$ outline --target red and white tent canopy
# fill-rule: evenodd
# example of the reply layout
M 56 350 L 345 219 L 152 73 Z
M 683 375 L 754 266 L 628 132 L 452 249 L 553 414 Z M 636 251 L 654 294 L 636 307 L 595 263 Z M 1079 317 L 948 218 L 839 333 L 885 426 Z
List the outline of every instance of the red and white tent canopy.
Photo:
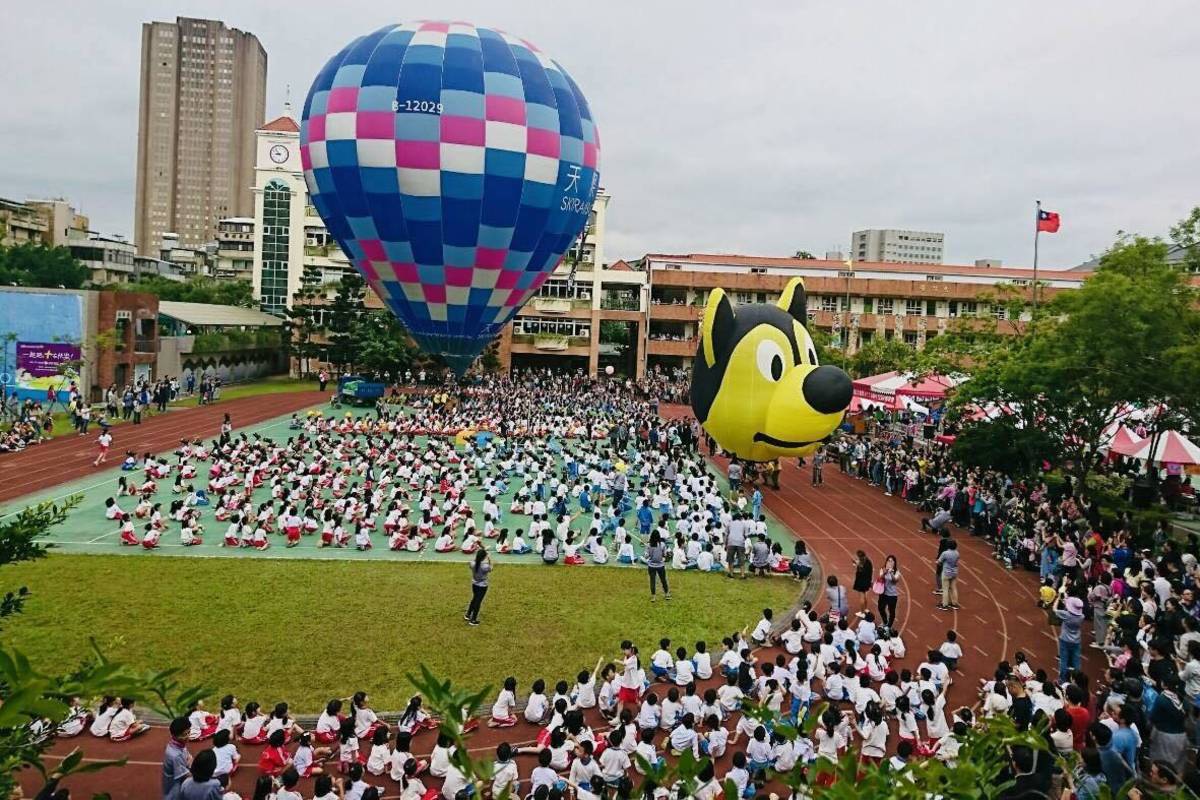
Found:
M 996 420 L 1002 417 L 1016 413 L 1019 407 L 1013 405 L 988 402 L 982 407 L 976 404 L 971 405 L 964 408 L 963 417 L 964 421 Z
M 879 375 L 853 380 L 853 396 L 882 403 L 892 402 L 895 398 L 903 396 L 934 400 L 944 398 L 949 389 L 961 382 L 962 378 L 933 374 L 923 376 L 895 371 L 891 371 Z
M 1134 452 L 1129 454 L 1134 458 L 1151 461 L 1162 464 L 1200 465 L 1200 447 L 1176 431 L 1169 431 L 1158 436 L 1156 442 L 1154 437 L 1150 437 L 1142 441 L 1141 446 Z
M 870 411 L 877 408 L 889 411 L 899 411 L 906 410 L 921 414 L 928 415 L 930 410 L 910 397 L 900 396 L 894 396 L 889 400 L 885 401 L 855 396 L 851 400 L 847 413 L 852 415 Z
M 1122 455 L 1131 455 L 1145 445 L 1145 440 L 1128 427 L 1119 423 L 1115 423 L 1104 432 L 1105 442 L 1098 447 L 1100 451 L 1109 451 Z

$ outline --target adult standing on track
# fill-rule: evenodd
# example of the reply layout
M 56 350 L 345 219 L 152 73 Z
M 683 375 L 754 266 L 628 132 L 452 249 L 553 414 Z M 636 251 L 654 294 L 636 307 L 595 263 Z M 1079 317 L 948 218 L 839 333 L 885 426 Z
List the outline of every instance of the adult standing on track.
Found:
M 898 585 L 901 579 L 901 573 L 895 556 L 889 554 L 885 559 L 884 564 L 879 573 L 879 580 L 882 584 L 883 591 L 879 594 L 877 603 L 880 616 L 880 624 L 889 630 L 894 629 L 899 590 Z
M 1079 669 L 1081 661 L 1081 632 L 1084 619 L 1083 613 L 1084 603 L 1080 598 L 1069 596 L 1065 597 L 1061 591 L 1055 602 L 1054 613 L 1061 621 L 1058 638 L 1059 662 L 1059 678 L 1065 681 L 1069 671 Z
M 475 626 L 479 625 L 479 614 L 482 603 L 489 587 L 489 576 L 493 566 L 486 548 L 482 546 L 476 553 L 472 566 L 472 598 L 467 609 L 464 619 L 471 625 Z
M 872 586 L 874 574 L 873 564 L 862 549 L 856 551 L 856 559 L 853 566 L 855 571 L 852 589 L 861 595 L 861 608 L 860 613 L 865 613 L 868 608 L 868 593 Z
M 665 599 L 670 600 L 671 596 L 667 579 L 665 566 L 666 550 L 659 530 L 655 529 L 650 535 L 649 542 L 645 552 L 645 561 L 647 565 L 650 584 L 650 597 L 652 603 L 656 601 L 656 581 L 661 581 Z
M 957 590 L 957 581 L 960 557 L 955 540 L 951 538 L 946 540 L 944 549 L 938 557 L 938 563 L 941 568 L 941 601 L 936 608 L 943 611 L 959 609 Z

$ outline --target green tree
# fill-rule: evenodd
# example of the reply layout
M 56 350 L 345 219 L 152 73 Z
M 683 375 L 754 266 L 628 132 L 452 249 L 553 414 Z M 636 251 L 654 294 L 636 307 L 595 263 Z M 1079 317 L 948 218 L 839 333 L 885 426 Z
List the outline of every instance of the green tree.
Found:
M 353 325 L 352 336 L 358 348 L 355 363 L 359 370 L 375 374 L 397 376 L 414 365 L 419 351 L 404 327 L 388 310 L 362 313 Z
M 93 641 L 93 655 L 69 673 L 44 669 L 31 663 L 22 652 L 0 643 L 0 797 L 9 797 L 16 789 L 18 772 L 33 768 L 45 780 L 96 771 L 123 764 L 125 760 L 84 762 L 83 752 L 76 747 L 52 768 L 46 764 L 46 755 L 54 744 L 56 727 L 69 716 L 71 699 L 77 697 L 86 702 L 99 695 L 127 696 L 145 701 L 154 711 L 168 717 L 180 716 L 191 702 L 207 696 L 209 689 L 179 686 L 176 669 L 140 674 L 107 659 Z M 62 523 L 70 510 L 80 503 L 80 496 L 73 496 L 60 505 L 47 502 L 31 506 L 0 520 L 0 576 L 3 566 L 43 558 L 46 554 L 45 536 L 51 528 Z M 26 587 L 8 590 L 0 604 L 0 621 L 21 612 L 31 596 Z M 30 723 L 46 724 L 47 732 L 38 732 Z
M 951 450 L 953 456 L 967 466 L 1000 470 L 1015 476 L 1035 476 L 1042 468 L 1043 461 L 1055 462 L 1061 453 L 1061 443 L 1040 427 L 1024 427 L 1016 416 L 1004 415 L 991 420 L 980 420 L 967 423 L 956 437 Z
M 805 250 L 801 249 L 795 251 L 792 257 L 795 259 L 809 260 L 813 260 L 815 257 L 812 252 Z
M 1184 419 L 1194 420 L 1200 403 L 1200 381 L 1195 380 L 1194 366 L 1200 362 L 1200 320 L 1195 293 L 1183 273 L 1166 263 L 1167 245 L 1161 240 L 1123 234 L 1101 259 L 1100 268 L 1078 290 L 1062 293 L 1049 303 L 1036 325 L 1004 335 L 957 334 L 940 356 L 952 361 L 955 356 L 972 375 L 957 391 L 955 401 L 958 405 L 993 403 L 1012 406 L 1022 429 L 1040 429 L 1060 444 L 1060 458 L 1070 461 L 1079 481 L 1084 481 L 1107 428 L 1116 421 L 1123 405 L 1132 403 L 1149 409 L 1161 406 L 1168 411 L 1154 417 L 1157 430 L 1179 426 Z
M 842 361 L 842 350 L 832 345 L 832 337 L 830 333 L 815 326 L 809 326 L 807 329 L 817 355 L 818 364 L 840 365 Z
M 876 336 L 866 343 L 849 359 L 849 372 L 853 377 L 858 378 L 875 375 L 894 370 L 903 371 L 911 369 L 914 363 L 914 349 L 900 340 Z
M 103 288 L 134 292 L 143 292 L 156 295 L 160 300 L 237 306 L 248 308 L 257 308 L 251 283 L 244 280 L 220 280 L 202 276 L 194 277 L 184 281 L 175 281 L 156 275 L 146 275 L 135 281 L 121 284 L 111 284 Z
M 1193 273 L 1200 273 L 1200 206 L 1193 208 L 1189 215 L 1171 228 L 1169 233 L 1171 241 L 1177 246 L 1183 248 L 1183 264 L 1186 271 Z
M 29 287 L 79 289 L 86 283 L 90 276 L 90 270 L 73 257 L 66 247 L 48 247 L 38 244 L 26 243 L 14 247 L 0 248 L 0 285 L 16 285 Z
M 629 326 L 626 322 L 618 320 L 601 320 L 600 325 L 600 333 L 599 340 L 603 343 L 625 346 L 629 344 Z
M 299 371 L 303 377 L 310 373 L 309 360 L 319 354 L 320 346 L 315 339 L 324 332 L 324 326 L 320 321 L 320 306 L 316 301 L 324 299 L 325 293 L 321 281 L 321 274 L 319 269 L 312 265 L 306 265 L 303 270 L 299 289 L 293 295 L 292 304 L 288 311 L 288 333 L 287 348 L 289 358 L 296 358 L 299 363 Z
M 326 309 L 327 328 L 329 333 L 328 358 L 330 362 L 343 372 L 353 371 L 359 355 L 357 343 L 353 334 L 355 325 L 364 308 L 364 300 L 366 288 L 364 280 L 356 273 L 346 273 L 338 284 L 334 299 Z
M 484 372 L 495 372 L 500 369 L 501 364 L 499 356 L 499 344 L 496 340 L 488 345 L 480 356 L 478 362 L 480 370 Z

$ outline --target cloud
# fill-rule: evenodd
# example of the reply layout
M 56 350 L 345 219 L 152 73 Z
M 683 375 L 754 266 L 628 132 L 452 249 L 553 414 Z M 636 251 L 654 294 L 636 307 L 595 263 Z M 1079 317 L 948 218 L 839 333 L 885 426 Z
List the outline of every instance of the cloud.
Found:
M 412 16 L 465 19 L 515 32 L 539 44 L 570 72 L 586 94 L 602 129 L 602 182 L 613 195 L 609 216 L 610 257 L 636 257 L 651 251 L 718 251 L 766 254 L 847 249 L 851 230 L 864 227 L 911 227 L 944 231 L 952 263 L 993 256 L 1016 266 L 1031 261 L 1034 199 L 1063 214 L 1063 230 L 1042 240 L 1042 265 L 1069 267 L 1108 246 L 1118 228 L 1159 234 L 1199 201 L 1200 164 L 1194 156 L 1200 106 L 1192 101 L 1196 71 L 1194 7 L 1184 0 L 1131 4 L 1109 0 L 894 3 L 767 2 L 752 4 L 613 2 L 552 5 L 495 1 L 408 4 Z M 279 112 L 287 85 L 297 107 L 323 62 L 352 37 L 398 19 L 375 3 L 295 0 L 287 5 L 237 2 L 98 2 L 73 7 L 69 26 L 57 4 L 33 4 L 4 23 L 0 52 L 10 76 L 0 120 L 0 193 L 10 197 L 66 195 L 104 231 L 131 234 L 141 22 L 184 15 L 213 17 L 258 35 L 269 55 L 268 116 Z

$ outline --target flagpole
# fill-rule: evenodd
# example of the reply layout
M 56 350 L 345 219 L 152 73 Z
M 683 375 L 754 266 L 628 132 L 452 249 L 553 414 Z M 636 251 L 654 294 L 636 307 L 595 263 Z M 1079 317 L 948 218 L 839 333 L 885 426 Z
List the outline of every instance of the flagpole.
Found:
M 1035 225 L 1035 233 L 1033 267 L 1033 291 L 1032 295 L 1033 313 L 1035 319 L 1038 309 L 1038 248 L 1040 233 L 1040 223 L 1041 205 L 1040 200 L 1036 200 Z

